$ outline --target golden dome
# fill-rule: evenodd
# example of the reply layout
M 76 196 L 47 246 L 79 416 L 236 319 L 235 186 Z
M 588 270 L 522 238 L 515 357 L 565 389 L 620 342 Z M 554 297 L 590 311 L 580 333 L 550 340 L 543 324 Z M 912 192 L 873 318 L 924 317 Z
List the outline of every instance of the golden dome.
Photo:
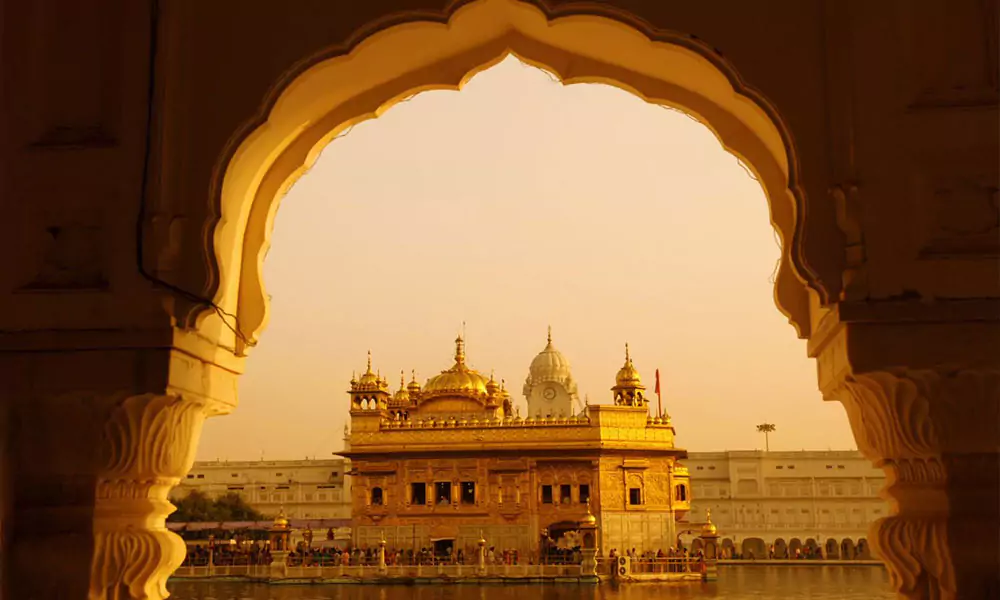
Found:
M 496 395 L 500 388 L 500 384 L 497 383 L 492 372 L 491 373 L 490 378 L 487 382 L 486 387 L 487 393 L 491 396 Z
M 274 519 L 273 526 L 276 528 L 289 528 L 289 521 L 286 516 L 283 507 L 280 510 L 279 515 Z
M 407 387 L 408 392 L 411 396 L 419 394 L 421 391 L 421 387 L 419 383 L 416 379 L 415 369 L 412 372 L 412 378 Z
M 480 373 L 468 367 L 465 363 L 464 342 L 460 335 L 456 340 L 455 364 L 450 368 L 431 378 L 424 384 L 422 391 L 422 398 L 451 394 L 470 396 L 488 396 L 488 380 Z
M 711 509 L 706 509 L 706 522 L 702 528 L 702 535 L 707 536 L 712 536 L 716 535 L 717 531 L 717 527 L 712 523 L 711 518 Z
M 618 372 L 616 376 L 616 386 L 621 387 L 642 387 L 641 378 L 637 370 L 634 366 L 630 357 L 628 345 L 626 342 L 625 349 L 626 353 L 625 358 L 625 362 L 623 366 Z
M 401 371 L 400 386 L 393 398 L 395 402 L 400 403 L 408 403 L 410 399 L 410 395 L 405 382 L 405 377 L 403 371 Z

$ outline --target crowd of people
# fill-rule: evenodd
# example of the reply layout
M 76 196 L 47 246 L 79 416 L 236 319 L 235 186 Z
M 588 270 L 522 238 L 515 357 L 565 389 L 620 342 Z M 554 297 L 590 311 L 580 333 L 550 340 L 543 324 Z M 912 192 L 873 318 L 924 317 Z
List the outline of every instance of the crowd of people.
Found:
M 272 558 L 267 546 L 259 543 L 236 545 L 223 543 L 210 545 L 195 544 L 188 547 L 188 553 L 182 566 L 206 566 L 210 563 L 215 566 L 269 565 Z M 294 550 L 289 552 L 287 559 L 289 566 L 378 566 L 378 549 L 369 547 L 309 547 L 301 543 Z M 447 548 L 444 552 L 435 553 L 432 548 L 423 547 L 418 550 L 387 548 L 385 552 L 385 564 L 390 566 L 441 565 L 475 565 L 477 561 L 477 549 L 468 550 Z M 485 563 L 495 565 L 521 565 L 523 558 L 518 550 L 489 547 L 485 553 Z M 545 556 L 543 564 L 571 564 L 580 562 L 579 550 Z M 526 564 L 535 564 L 534 557 L 528 557 Z
M 608 558 L 611 568 L 614 568 L 616 559 L 621 556 L 627 556 L 630 560 L 632 573 L 691 572 L 701 572 L 705 566 L 704 557 L 701 550 L 690 551 L 685 547 L 673 548 L 666 549 L 639 551 L 634 548 L 628 549 L 623 553 L 614 548 L 609 551 Z M 598 561 L 603 563 L 603 558 L 598 552 Z
M 188 546 L 188 551 L 182 566 L 208 566 L 210 561 L 213 566 L 267 565 L 271 563 L 272 558 L 269 550 L 266 545 L 258 543 L 243 546 L 224 544 L 209 546 L 200 544 Z

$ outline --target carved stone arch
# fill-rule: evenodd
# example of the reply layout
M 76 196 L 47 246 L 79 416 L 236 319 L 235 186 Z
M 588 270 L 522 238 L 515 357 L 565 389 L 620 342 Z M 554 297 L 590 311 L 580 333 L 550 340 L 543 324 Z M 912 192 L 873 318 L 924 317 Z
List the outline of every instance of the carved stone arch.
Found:
M 264 104 L 258 121 L 238 132 L 217 168 L 213 196 L 219 205 L 210 257 L 219 274 L 213 300 L 224 310 L 237 315 L 239 335 L 230 335 L 240 354 L 256 342 L 267 322 L 269 309 L 261 269 L 280 198 L 311 165 L 328 142 L 350 126 L 382 114 L 400 100 L 427 89 L 458 89 L 473 75 L 512 54 L 557 76 L 564 84 L 601 82 L 622 88 L 646 100 L 685 111 L 707 126 L 727 149 L 749 167 L 760 182 L 769 203 L 771 220 L 783 242 L 782 259 L 775 285 L 775 301 L 802 337 L 809 337 L 810 287 L 824 304 L 830 297 L 805 261 L 802 232 L 806 211 L 792 139 L 776 110 L 739 78 L 734 67 L 708 45 L 680 33 L 648 30 L 622 10 L 611 13 L 588 7 L 548 13 L 533 5 L 515 0 L 479 0 L 458 7 L 430 22 L 425 12 L 400 25 L 375 25 L 353 40 L 304 60 L 278 82 Z M 197 321 L 203 329 L 213 316 L 206 310 Z

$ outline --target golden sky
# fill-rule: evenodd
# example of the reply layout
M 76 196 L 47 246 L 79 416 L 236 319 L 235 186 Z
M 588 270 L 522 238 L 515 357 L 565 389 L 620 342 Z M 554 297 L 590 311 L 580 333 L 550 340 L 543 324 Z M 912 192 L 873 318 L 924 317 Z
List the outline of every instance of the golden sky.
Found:
M 580 392 L 594 403 L 606 403 L 628 341 L 634 362 L 652 391 L 655 369 L 661 369 L 664 406 L 674 419 L 680 445 L 694 451 L 763 448 L 756 424 L 775 422 L 771 450 L 855 448 L 842 405 L 823 401 L 816 388 L 816 365 L 773 301 L 772 278 L 779 252 L 761 188 L 705 127 L 684 114 L 646 103 L 624 91 L 601 85 L 562 86 L 545 73 L 510 59 L 476 76 L 461 92 L 437 91 L 420 94 L 335 140 L 281 203 L 264 277 L 272 299 L 270 324 L 248 362 L 236 413 L 206 423 L 198 459 L 275 459 L 324 458 L 341 448 L 352 371 L 364 371 L 367 350 L 395 390 L 402 370 L 416 369 L 420 382 L 452 365 L 453 341 L 465 321 L 468 361 L 481 371 L 496 370 L 524 411 L 523 385 L 531 358 L 545 346 L 546 326 L 552 325 L 555 345 L 570 359 Z

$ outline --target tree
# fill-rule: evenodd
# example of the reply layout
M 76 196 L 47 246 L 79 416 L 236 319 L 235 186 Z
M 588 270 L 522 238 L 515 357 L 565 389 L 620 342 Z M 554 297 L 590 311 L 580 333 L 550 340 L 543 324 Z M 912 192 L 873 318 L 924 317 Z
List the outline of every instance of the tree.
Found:
M 776 427 L 774 424 L 765 422 L 757 426 L 757 431 L 765 434 L 766 451 L 769 451 L 769 433 L 775 431 Z
M 214 522 L 237 521 L 256 521 L 263 520 L 267 518 L 251 506 L 238 493 L 230 492 L 213 500 L 201 491 L 193 490 L 185 497 L 174 502 L 177 510 L 166 519 L 171 522 Z

